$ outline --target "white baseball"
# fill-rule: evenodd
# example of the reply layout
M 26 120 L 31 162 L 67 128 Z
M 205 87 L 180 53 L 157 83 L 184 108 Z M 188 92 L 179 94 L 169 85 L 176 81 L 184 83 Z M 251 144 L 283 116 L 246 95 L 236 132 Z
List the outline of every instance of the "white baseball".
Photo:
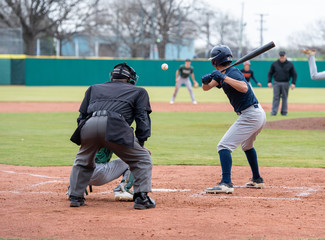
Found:
M 162 70 L 167 70 L 168 68 L 168 64 L 164 63 L 161 65 Z

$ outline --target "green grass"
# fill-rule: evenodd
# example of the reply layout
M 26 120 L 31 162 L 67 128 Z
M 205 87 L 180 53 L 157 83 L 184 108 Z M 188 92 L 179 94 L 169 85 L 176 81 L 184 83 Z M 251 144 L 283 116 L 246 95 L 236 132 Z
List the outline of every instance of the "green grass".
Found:
M 37 87 L 15 86 L 0 86 L 0 101 L 4 102 L 11 101 L 16 101 L 57 102 L 81 102 L 87 87 L 85 86 L 81 87 Z M 325 104 L 325 88 L 298 88 L 289 91 L 289 103 L 296 103 Z M 229 102 L 226 96 L 221 89 L 216 89 L 205 92 L 200 88 L 194 90 L 195 95 L 198 102 Z M 149 93 L 151 102 L 169 102 L 175 87 L 146 87 Z M 268 88 L 261 88 L 255 87 L 254 90 L 260 103 L 271 103 L 273 94 L 272 89 Z M 178 102 L 190 102 L 190 97 L 186 88 L 182 87 L 180 90 L 176 100 Z
M 77 113 L 0 113 L 0 164 L 6 164 L 36 166 L 69 166 L 73 164 L 74 159 L 79 147 L 68 140 L 76 127 Z M 200 113 L 152 113 L 152 135 L 146 145 L 152 152 L 153 164 L 183 164 L 206 165 L 215 165 L 219 164 L 216 148 L 218 142 L 230 126 L 238 118 L 233 112 L 222 112 L 208 113 L 202 112 Z M 255 142 L 255 147 L 258 153 L 260 166 L 284 166 L 307 167 L 325 167 L 325 131 L 295 130 L 280 130 L 264 129 Z M 290 112 L 290 116 L 286 118 L 279 116 L 267 120 L 273 120 L 303 117 L 325 117 L 325 112 Z M 245 156 L 240 147 L 232 153 L 234 165 L 248 165 Z

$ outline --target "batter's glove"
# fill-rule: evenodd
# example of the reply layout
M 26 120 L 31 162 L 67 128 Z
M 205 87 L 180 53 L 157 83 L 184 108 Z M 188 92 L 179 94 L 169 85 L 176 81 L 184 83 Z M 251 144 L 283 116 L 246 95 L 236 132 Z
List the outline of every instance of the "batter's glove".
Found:
M 212 78 L 220 84 L 218 85 L 222 85 L 223 82 L 226 77 L 226 75 L 222 73 L 218 70 L 214 70 L 211 74 Z
M 201 82 L 206 85 L 210 83 L 212 79 L 212 78 L 211 74 L 207 74 L 201 77 Z

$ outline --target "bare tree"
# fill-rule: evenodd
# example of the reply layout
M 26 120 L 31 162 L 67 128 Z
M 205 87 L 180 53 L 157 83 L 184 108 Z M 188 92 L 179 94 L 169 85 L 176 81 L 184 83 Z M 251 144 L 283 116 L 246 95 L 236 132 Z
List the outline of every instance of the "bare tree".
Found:
M 199 34 L 199 38 L 204 39 L 205 45 L 200 47 L 199 52 L 200 50 L 199 56 L 201 57 L 205 56 L 206 58 L 213 46 L 219 45 L 223 44 L 229 46 L 232 50 L 234 57 L 237 57 L 239 46 L 238 44 L 240 40 L 240 33 L 241 21 L 228 13 L 221 11 L 222 10 L 212 8 L 208 3 L 202 2 L 198 8 L 195 17 L 198 27 L 200 30 Z M 244 39 L 246 47 L 242 49 L 243 53 L 247 51 L 247 47 L 249 43 L 246 39 L 244 31 L 242 37 Z
M 321 19 L 316 21 L 312 24 L 309 24 L 307 32 L 306 30 L 297 32 L 291 34 L 290 38 L 287 40 L 290 42 L 290 46 L 295 46 L 296 51 L 292 50 L 295 57 L 296 56 L 306 56 L 302 54 L 301 55 L 300 50 L 303 48 L 307 48 L 316 49 L 318 54 L 316 55 L 325 55 L 325 24 L 325 20 Z
M 157 39 L 156 43 L 158 47 L 159 57 L 161 58 L 165 58 L 166 45 L 169 43 L 175 43 L 179 46 L 183 44 L 183 42 L 186 38 L 190 38 L 194 39 L 196 28 L 195 22 L 191 20 L 190 16 L 195 9 L 195 1 L 160 0 L 156 0 L 152 2 L 154 12 L 153 13 L 152 23 L 154 31 L 152 32 L 153 36 Z
M 25 53 L 29 55 L 35 55 L 36 38 L 47 36 L 53 36 L 60 38 L 60 32 L 62 37 L 63 29 L 62 25 L 70 26 L 71 31 L 76 31 L 76 28 L 71 26 L 80 26 L 77 18 L 83 15 L 89 16 L 88 15 L 89 8 L 86 7 L 87 3 L 94 1 L 78 0 L 71 0 L 67 1 L 61 0 L 5 0 L 0 2 L 0 21 L 8 27 L 15 27 L 19 26 L 22 28 L 24 43 L 25 41 Z
M 154 45 L 158 47 L 159 57 L 165 58 L 166 45 L 169 43 L 179 44 L 183 44 L 186 38 L 190 38 L 194 39 L 194 32 L 193 25 L 189 19 L 189 14 L 194 8 L 190 7 L 193 0 L 185 5 L 185 1 L 179 0 L 130 0 L 126 1 L 115 0 L 114 5 L 111 1 L 107 10 L 108 13 L 106 17 L 101 29 L 105 29 L 107 34 L 112 34 L 111 41 L 111 46 L 119 50 L 120 53 L 125 48 L 132 57 L 148 57 L 150 52 Z
M 116 57 L 130 56 L 133 57 L 144 57 L 149 55 L 148 48 L 149 44 L 148 40 L 149 34 L 148 30 L 149 22 L 148 16 L 145 14 L 145 10 L 141 4 L 138 4 L 138 0 L 130 0 L 121 2 L 120 0 L 115 0 L 114 2 L 110 2 L 106 5 L 102 5 L 107 9 L 102 12 L 102 14 L 97 25 L 99 30 L 99 34 L 103 36 L 107 36 L 106 40 L 109 42 L 109 46 Z

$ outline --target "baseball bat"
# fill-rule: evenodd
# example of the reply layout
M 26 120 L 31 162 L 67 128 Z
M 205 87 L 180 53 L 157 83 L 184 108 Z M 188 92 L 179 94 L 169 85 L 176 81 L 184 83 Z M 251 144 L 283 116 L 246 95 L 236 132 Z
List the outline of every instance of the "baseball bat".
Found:
M 222 72 L 234 66 L 238 65 L 255 57 L 269 50 L 274 47 L 275 47 L 275 45 L 273 41 L 270 42 L 256 49 L 244 56 L 239 59 L 235 62 L 229 66 L 227 67 L 220 71 Z

